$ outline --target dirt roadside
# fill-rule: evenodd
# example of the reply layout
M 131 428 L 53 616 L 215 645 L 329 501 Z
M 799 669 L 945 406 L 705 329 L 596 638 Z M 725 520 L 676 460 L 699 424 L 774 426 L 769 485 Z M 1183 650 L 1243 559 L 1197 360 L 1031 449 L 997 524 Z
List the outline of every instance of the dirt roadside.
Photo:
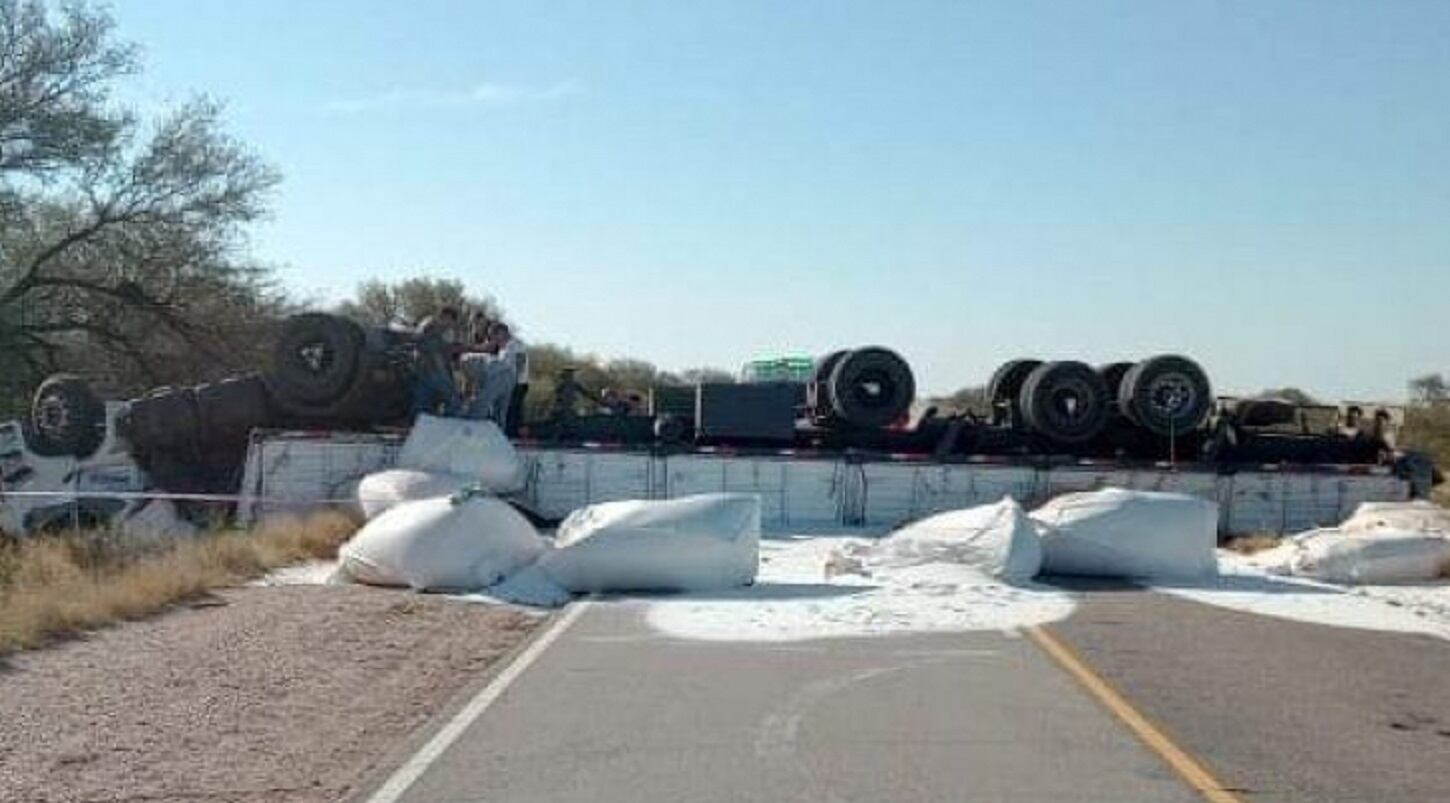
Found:
M 510 608 L 355 586 L 291 586 L 227 590 L 209 604 L 109 629 L 47 649 L 14 655 L 0 665 L 0 799 L 7 801 L 335 801 L 348 796 L 391 748 L 527 635 L 542 619 Z

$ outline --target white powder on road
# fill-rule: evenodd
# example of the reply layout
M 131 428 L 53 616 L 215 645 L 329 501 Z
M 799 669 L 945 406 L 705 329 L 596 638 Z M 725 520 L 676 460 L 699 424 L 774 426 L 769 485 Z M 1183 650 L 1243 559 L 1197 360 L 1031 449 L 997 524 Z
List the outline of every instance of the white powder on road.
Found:
M 247 585 L 256 586 L 326 585 L 332 583 L 339 566 L 337 560 L 316 560 L 279 568 Z
M 834 555 L 874 543 L 875 539 L 826 534 L 811 536 L 781 536 L 762 538 L 760 571 L 756 586 L 722 592 L 629 598 L 629 603 L 643 605 L 649 625 L 671 636 L 722 641 L 784 641 L 903 633 L 1012 629 L 1066 618 L 1075 607 L 1071 593 L 1045 586 L 1005 586 L 968 566 L 941 563 L 889 569 L 873 568 L 870 578 L 853 573 L 826 578 L 826 567 Z M 1191 584 L 1158 584 L 1152 590 L 1208 605 L 1310 624 L 1428 635 L 1450 639 L 1450 580 L 1411 585 L 1367 585 L 1348 587 L 1274 574 L 1284 556 L 1275 549 L 1248 556 L 1219 552 L 1219 577 Z M 565 602 L 570 596 L 528 568 L 491 589 L 460 597 L 477 602 L 510 602 L 547 607 Z M 313 562 L 274 571 L 255 585 L 325 584 L 334 572 L 336 562 Z
M 761 565 L 755 586 L 721 592 L 653 598 L 646 602 L 646 619 L 651 626 L 673 637 L 724 641 L 782 641 L 929 632 L 1014 629 L 1064 618 L 1073 610 L 1072 596 L 1066 592 L 1041 586 L 1013 586 L 996 581 L 978 569 L 950 562 L 897 567 L 872 567 L 870 577 L 852 573 L 827 577 L 826 567 L 834 555 L 873 543 L 874 539 L 829 535 L 766 537 L 760 541 Z
M 1450 639 L 1450 581 L 1413 585 L 1365 585 L 1349 587 L 1275 574 L 1285 553 L 1279 548 L 1248 557 L 1221 550 L 1219 558 L 1220 578 L 1190 585 L 1155 585 L 1153 590 L 1202 603 L 1260 615 L 1322 625 L 1430 635 Z

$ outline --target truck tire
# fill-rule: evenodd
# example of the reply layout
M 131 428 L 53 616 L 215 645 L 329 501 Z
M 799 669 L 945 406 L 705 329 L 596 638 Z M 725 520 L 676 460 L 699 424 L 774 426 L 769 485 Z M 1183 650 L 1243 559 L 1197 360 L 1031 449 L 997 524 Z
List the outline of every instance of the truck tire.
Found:
M 1135 363 L 1128 361 L 1106 363 L 1099 366 L 1095 369 L 1103 379 L 1109 391 L 1109 400 L 1112 406 L 1117 404 L 1118 390 L 1121 386 L 1123 378 Z
M 1251 399 L 1239 401 L 1234 410 L 1236 421 L 1240 426 L 1257 427 L 1268 427 L 1291 424 L 1295 419 L 1298 407 L 1291 402 L 1281 399 Z
M 1035 368 L 1022 384 L 1018 403 L 1025 422 L 1030 429 L 1057 444 L 1074 445 L 1090 441 L 1101 433 L 1108 421 L 1110 392 L 1100 373 L 1086 364 L 1075 361 L 1058 361 L 1043 364 Z
M 817 360 L 814 364 L 810 381 L 814 383 L 827 383 L 836 365 L 850 350 L 843 349 L 831 352 Z
M 1125 374 L 1118 390 L 1119 407 L 1131 422 L 1158 436 L 1182 435 L 1198 429 L 1207 419 L 1212 409 L 1212 390 L 1205 372 L 1193 360 L 1177 355 L 1160 355 L 1139 362 Z
M 216 383 L 198 385 L 195 390 L 200 440 L 204 450 L 210 450 L 212 443 L 228 447 L 246 440 L 252 430 L 265 425 L 270 421 L 268 393 L 259 375 L 251 374 L 224 379 Z
M 288 318 L 274 349 L 272 370 L 264 377 L 271 395 L 282 409 L 315 407 L 331 403 L 345 395 L 352 387 L 358 373 L 360 355 L 363 349 L 365 336 L 362 327 L 347 318 L 320 313 L 305 313 Z
M 167 454 L 182 458 L 191 458 L 197 454 L 200 430 L 196 393 L 190 388 L 161 387 L 131 402 L 124 433 L 136 452 L 151 455 Z
M 90 457 L 102 443 L 105 433 L 105 407 L 82 378 L 69 374 L 57 374 L 43 381 L 33 397 L 27 437 L 29 449 L 40 456 L 71 456 L 79 458 Z
M 653 424 L 653 433 L 657 442 L 662 445 L 673 446 L 683 442 L 687 433 L 685 422 L 679 417 L 669 414 L 662 414 L 655 418 Z
M 811 417 L 822 423 L 829 423 L 835 415 L 830 395 L 830 377 L 836 365 L 850 350 L 836 350 L 817 359 L 813 366 L 811 378 L 807 384 L 805 404 Z
M 1014 422 L 1021 419 L 1019 400 L 1023 384 L 1031 372 L 1041 365 L 1042 361 L 1034 359 L 1014 359 L 1002 364 L 994 372 L 987 386 L 986 393 L 994 411 L 1005 410 Z
M 412 377 L 410 372 L 395 364 L 388 354 L 368 349 L 359 354 L 357 371 L 352 384 L 340 397 L 325 403 L 302 403 L 295 399 L 286 403 L 274 396 L 277 408 L 287 416 L 302 424 L 365 426 L 407 422 L 410 410 Z
M 894 352 L 883 347 L 867 347 L 852 351 L 839 358 L 832 370 L 828 384 L 831 409 L 837 419 L 851 426 L 864 429 L 883 428 L 898 420 L 908 412 L 915 396 L 914 378 L 907 362 Z

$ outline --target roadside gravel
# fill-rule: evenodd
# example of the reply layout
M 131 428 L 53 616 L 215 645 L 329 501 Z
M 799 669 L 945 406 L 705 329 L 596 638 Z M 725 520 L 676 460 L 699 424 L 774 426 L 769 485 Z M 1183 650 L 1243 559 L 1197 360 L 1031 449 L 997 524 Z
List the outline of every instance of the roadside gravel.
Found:
M 0 664 L 0 799 L 20 801 L 332 801 L 346 797 L 385 754 L 532 630 L 540 618 L 516 609 L 358 586 L 292 586 L 232 589 L 190 608 L 104 630 L 46 649 L 16 654 Z

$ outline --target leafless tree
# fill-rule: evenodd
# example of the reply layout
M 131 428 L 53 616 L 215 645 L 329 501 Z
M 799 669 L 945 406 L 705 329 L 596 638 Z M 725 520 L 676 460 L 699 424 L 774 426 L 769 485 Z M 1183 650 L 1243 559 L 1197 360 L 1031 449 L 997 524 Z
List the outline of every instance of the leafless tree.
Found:
M 138 69 L 134 48 L 115 41 L 111 17 L 86 3 L 72 2 L 51 13 L 41 0 L 0 0 L 0 287 L 0 372 L 11 385 L 0 389 L 0 400 L 52 370 L 80 368 L 104 372 L 118 386 L 181 380 L 255 361 L 244 346 L 258 341 L 248 334 L 283 305 L 264 272 L 239 259 L 242 227 L 264 213 L 267 193 L 278 181 L 276 173 L 220 127 L 220 105 L 206 99 L 193 100 L 148 125 L 115 106 L 110 95 L 114 82 Z

